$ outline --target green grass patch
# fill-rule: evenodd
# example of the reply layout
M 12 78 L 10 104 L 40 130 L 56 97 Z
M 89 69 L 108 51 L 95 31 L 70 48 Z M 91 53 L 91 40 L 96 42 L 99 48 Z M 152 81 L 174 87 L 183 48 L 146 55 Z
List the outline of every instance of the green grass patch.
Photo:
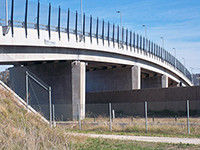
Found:
M 157 143 L 147 142 L 129 141 L 115 140 L 99 138 L 87 138 L 84 142 L 80 143 L 74 143 L 70 142 L 70 146 L 73 146 L 74 149 L 83 150 L 106 150 L 110 149 L 121 150 L 156 150 L 171 149 L 169 150 L 178 149 L 183 149 L 192 150 L 199 149 L 199 145 L 187 144 L 178 143 L 180 144 Z

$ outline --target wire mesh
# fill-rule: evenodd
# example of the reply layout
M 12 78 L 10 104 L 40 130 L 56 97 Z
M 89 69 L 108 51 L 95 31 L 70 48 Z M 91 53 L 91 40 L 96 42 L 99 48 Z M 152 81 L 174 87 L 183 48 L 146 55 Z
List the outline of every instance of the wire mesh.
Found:
M 30 28 L 35 28 L 35 24 L 37 23 L 37 14 L 38 8 L 37 3 L 31 2 L 29 2 L 28 5 L 28 9 L 27 22 L 29 23 L 28 26 Z M 43 12 L 44 7 L 43 5 L 42 7 L 42 14 L 46 12 L 44 10 Z M 45 21 L 47 18 L 47 14 L 44 19 Z M 47 24 L 47 20 L 46 22 L 43 23 Z
M 18 1 L 14 3 L 14 14 L 13 12 L 14 16 L 13 18 L 15 22 L 14 26 L 17 27 L 23 27 L 22 21 L 23 23 L 25 18 L 25 17 L 24 13 L 25 15 L 25 4 L 23 0 L 18 0 Z
M 66 32 L 67 25 L 67 21 L 68 11 L 67 11 L 63 9 L 61 9 L 61 17 L 60 22 L 61 32 Z
M 84 33 L 88 36 L 89 36 L 90 30 L 90 17 L 89 16 L 85 16 L 85 32 L 87 33 Z
M 6 17 L 6 7 L 5 7 L 6 5 L 6 1 L 2 1 L 4 0 L 0 1 L 0 20 L 1 18 L 0 22 L 0 26 L 1 26 L 5 25 L 6 21 L 5 23 Z
M 76 17 L 76 13 L 70 11 L 70 15 L 69 19 L 70 17 L 69 25 L 70 33 L 75 33 L 75 25 Z
M 48 23 L 48 17 L 49 11 L 49 7 L 46 5 L 41 4 L 40 7 L 40 14 L 39 21 L 40 19 L 40 24 L 42 24 L 43 26 L 40 25 L 40 29 L 48 30 L 47 29 L 47 27 L 45 27 Z M 36 25 L 37 18 L 38 17 L 34 18 L 34 22 Z

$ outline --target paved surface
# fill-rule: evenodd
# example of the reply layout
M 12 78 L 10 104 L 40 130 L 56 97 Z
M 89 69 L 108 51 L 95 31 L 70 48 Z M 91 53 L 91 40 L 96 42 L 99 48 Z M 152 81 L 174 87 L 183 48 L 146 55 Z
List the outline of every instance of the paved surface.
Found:
M 199 144 L 200 146 L 200 139 L 194 138 L 181 138 L 165 137 L 156 137 L 140 136 L 135 136 L 119 135 L 112 135 L 96 134 L 91 134 L 75 133 L 69 133 L 70 135 L 81 136 L 85 136 L 95 138 L 106 138 L 111 139 L 126 140 L 141 141 L 152 142 L 156 142 L 173 143 L 177 143 L 194 144 Z

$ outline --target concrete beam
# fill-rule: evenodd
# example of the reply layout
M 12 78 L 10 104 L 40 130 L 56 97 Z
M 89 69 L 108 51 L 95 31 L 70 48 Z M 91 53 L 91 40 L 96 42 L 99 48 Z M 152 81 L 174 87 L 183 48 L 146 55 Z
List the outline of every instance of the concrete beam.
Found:
M 73 120 L 77 120 L 79 115 L 78 108 L 80 108 L 80 118 L 83 119 L 85 118 L 85 77 L 86 67 L 84 62 L 77 61 L 73 61 L 75 62 L 72 62 L 72 112 Z

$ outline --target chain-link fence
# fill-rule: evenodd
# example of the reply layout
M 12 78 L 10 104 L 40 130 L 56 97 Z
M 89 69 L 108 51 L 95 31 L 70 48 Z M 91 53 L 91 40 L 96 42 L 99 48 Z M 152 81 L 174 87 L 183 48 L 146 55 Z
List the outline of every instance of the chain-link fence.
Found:
M 56 113 L 56 109 L 60 109 L 59 105 L 55 105 L 54 118 L 57 123 L 64 125 L 67 127 L 75 129 L 100 131 L 125 131 L 132 132 L 130 131 L 141 132 L 157 132 L 172 133 L 170 132 L 184 134 L 188 133 L 199 134 L 198 130 L 200 129 L 200 101 L 195 100 L 195 101 L 191 100 L 189 101 L 177 101 L 155 102 L 148 102 L 126 103 L 116 103 L 104 104 L 86 104 L 85 109 L 85 119 L 79 120 L 73 122 L 69 122 L 63 119 L 60 114 Z M 68 105 L 62 105 L 63 109 L 72 111 Z M 79 112 L 76 113 L 79 114 Z

